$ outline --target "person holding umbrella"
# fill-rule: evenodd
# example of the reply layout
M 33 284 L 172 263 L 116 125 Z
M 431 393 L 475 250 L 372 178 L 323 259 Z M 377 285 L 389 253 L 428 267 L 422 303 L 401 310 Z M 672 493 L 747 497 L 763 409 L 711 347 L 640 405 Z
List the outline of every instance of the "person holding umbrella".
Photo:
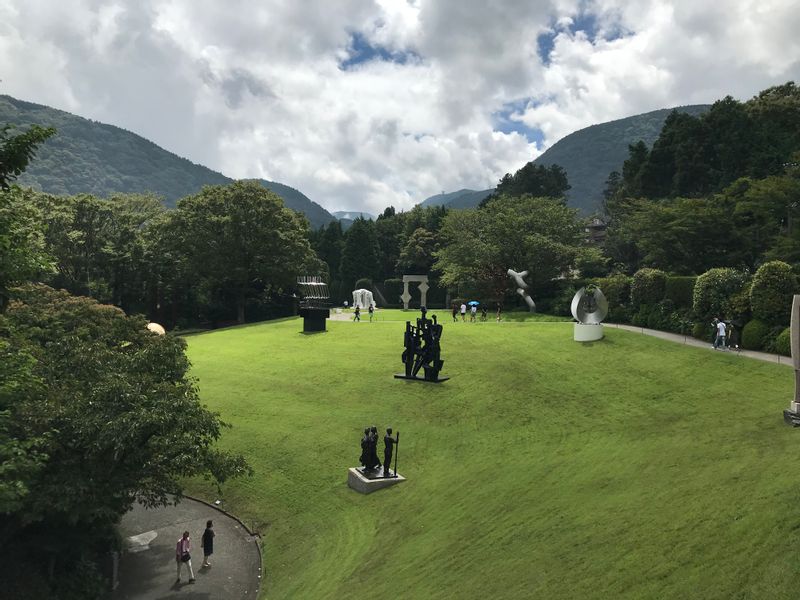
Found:
M 475 322 L 476 320 L 477 310 L 477 306 L 478 302 L 473 301 L 471 302 L 470 303 L 470 322 Z

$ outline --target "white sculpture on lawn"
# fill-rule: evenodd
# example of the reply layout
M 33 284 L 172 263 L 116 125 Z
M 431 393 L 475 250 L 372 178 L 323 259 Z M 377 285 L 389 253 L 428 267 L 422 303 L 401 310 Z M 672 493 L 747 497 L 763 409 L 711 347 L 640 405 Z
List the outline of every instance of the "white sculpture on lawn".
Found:
M 403 293 L 400 297 L 403 303 L 404 310 L 408 310 L 411 297 L 409 290 L 409 282 L 419 282 L 418 288 L 421 294 L 420 306 L 427 306 L 427 302 L 426 295 L 429 288 L 427 275 L 403 275 L 403 279 L 404 289 Z
M 375 307 L 376 305 L 371 291 L 366 289 L 359 289 L 352 292 L 353 298 L 353 308 L 367 309 L 370 306 Z
M 574 325 L 574 340 L 583 342 L 601 340 L 604 334 L 602 322 L 608 313 L 608 302 L 601 290 L 596 287 L 588 291 L 583 286 L 575 295 L 571 304 L 571 312 L 576 321 Z
M 528 305 L 530 312 L 535 312 L 536 309 L 535 304 L 528 292 L 529 284 L 525 282 L 523 278 L 529 274 L 527 270 L 518 273 L 512 269 L 508 269 L 507 274 L 513 279 L 517 286 L 516 292 L 523 298 Z

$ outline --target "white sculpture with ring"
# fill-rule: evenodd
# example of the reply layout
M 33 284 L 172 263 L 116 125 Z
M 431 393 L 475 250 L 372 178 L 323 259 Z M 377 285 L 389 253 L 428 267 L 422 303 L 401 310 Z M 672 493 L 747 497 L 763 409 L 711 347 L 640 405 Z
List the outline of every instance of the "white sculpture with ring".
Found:
M 584 342 L 600 340 L 604 336 L 602 321 L 608 314 L 608 302 L 600 289 L 595 287 L 587 291 L 586 287 L 582 287 L 575 295 L 571 304 L 571 312 L 576 321 L 574 325 L 574 340 Z
M 508 269 L 507 274 L 513 279 L 517 286 L 516 292 L 523 298 L 528 305 L 530 312 L 535 312 L 536 308 L 535 304 L 528 292 L 529 284 L 525 282 L 523 278 L 529 274 L 527 270 L 518 273 L 512 269 Z

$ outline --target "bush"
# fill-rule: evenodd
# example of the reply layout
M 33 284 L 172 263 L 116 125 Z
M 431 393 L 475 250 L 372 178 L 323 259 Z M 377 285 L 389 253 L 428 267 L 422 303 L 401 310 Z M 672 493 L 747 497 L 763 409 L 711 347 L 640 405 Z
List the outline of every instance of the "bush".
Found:
M 768 325 L 762 321 L 755 319 L 746 324 L 742 331 L 741 340 L 742 347 L 749 350 L 761 350 L 768 337 L 770 329 Z
M 396 278 L 385 279 L 384 284 L 385 298 L 389 305 L 402 305 L 402 301 L 400 297 L 403 292 L 403 283 L 402 279 Z
M 609 314 L 606 321 L 613 323 L 621 323 L 623 324 L 631 322 L 632 314 L 630 309 L 626 306 L 619 305 L 615 306 L 609 306 Z
M 644 268 L 635 273 L 631 285 L 631 304 L 635 308 L 645 304 L 655 305 L 663 299 L 665 294 L 666 275 L 662 270 L 648 268 Z
M 353 290 L 364 289 L 372 291 L 373 287 L 372 280 L 368 278 L 360 278 L 356 282 Z
M 693 298 L 693 310 L 696 318 L 699 322 L 708 323 L 715 317 L 722 318 L 732 312 L 731 298 L 745 287 L 747 283 L 747 274 L 728 268 L 713 268 L 698 277 L 694 287 Z
M 773 346 L 773 351 L 784 356 L 791 356 L 790 328 L 787 327 L 775 338 Z
M 667 278 L 665 284 L 665 298 L 673 302 L 676 307 L 681 308 L 691 308 L 693 303 L 693 294 L 694 288 L 697 278 L 696 276 L 673 276 Z
M 750 290 L 750 301 L 754 318 L 771 325 L 788 325 L 791 311 L 792 297 L 797 288 L 797 280 L 790 267 L 787 263 L 780 261 L 773 261 L 763 264 L 755 273 Z
M 621 306 L 628 306 L 630 302 L 631 278 L 622 274 L 618 274 L 607 277 L 594 279 L 593 283 L 601 290 L 608 301 L 611 312 Z
M 708 341 L 712 341 L 715 335 L 715 331 L 710 325 L 710 323 L 704 322 L 695 322 L 692 327 L 692 337 L 701 340 Z

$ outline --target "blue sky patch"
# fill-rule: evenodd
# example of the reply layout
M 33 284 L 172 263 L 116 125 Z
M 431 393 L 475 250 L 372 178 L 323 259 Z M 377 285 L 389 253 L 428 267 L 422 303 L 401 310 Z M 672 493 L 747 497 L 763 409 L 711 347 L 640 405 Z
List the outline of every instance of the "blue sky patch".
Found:
M 391 62 L 399 64 L 405 64 L 409 62 L 418 60 L 419 56 L 415 53 L 411 51 L 392 51 L 384 47 L 372 45 L 361 32 L 355 32 L 351 34 L 349 46 L 349 57 L 345 60 L 339 63 L 339 68 L 346 71 L 366 62 L 375 61 Z
M 511 115 L 517 113 L 522 112 L 531 100 L 519 100 L 512 103 L 506 104 L 502 110 L 494 113 L 494 130 L 505 133 L 509 133 L 516 132 L 526 137 L 528 141 L 537 145 L 537 148 L 541 148 L 544 142 L 544 134 L 541 129 L 536 128 L 532 128 L 520 121 L 510 119 Z

